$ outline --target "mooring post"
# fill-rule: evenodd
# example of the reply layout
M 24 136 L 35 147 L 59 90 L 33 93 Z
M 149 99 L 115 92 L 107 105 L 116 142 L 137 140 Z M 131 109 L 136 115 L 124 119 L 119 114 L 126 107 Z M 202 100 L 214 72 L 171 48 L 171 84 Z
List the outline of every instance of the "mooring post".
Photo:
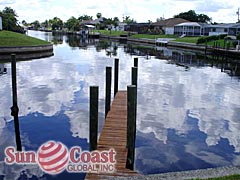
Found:
M 112 71 L 112 67 L 106 67 L 106 90 L 105 105 L 105 118 L 106 118 L 108 113 L 110 109 L 111 101 L 111 85 Z
M 96 150 L 97 149 L 97 145 L 98 129 L 98 103 L 99 91 L 99 87 L 97 86 L 90 86 L 90 108 L 89 112 L 90 112 L 89 116 L 90 122 L 89 135 L 90 147 L 90 151 Z
M 128 86 L 127 87 L 127 145 L 128 153 L 127 157 L 126 168 L 133 170 L 134 168 L 135 147 L 136 131 L 136 116 L 135 112 L 136 106 L 136 86 L 134 85 L 130 85 Z
M 114 97 L 118 91 L 118 84 L 119 70 L 119 59 L 116 58 L 115 60 L 114 75 Z
M 136 67 L 132 67 L 132 85 L 136 85 L 137 87 L 138 73 L 138 68 Z
M 12 77 L 12 88 L 13 106 L 11 108 L 11 114 L 14 118 L 15 134 L 16 143 L 17 147 L 17 151 L 22 151 L 21 139 L 20 135 L 19 120 L 18 116 L 19 110 L 17 100 L 17 85 L 16 68 L 16 55 L 14 54 L 11 55 L 11 59 Z
M 138 58 L 134 58 L 134 67 L 138 67 Z

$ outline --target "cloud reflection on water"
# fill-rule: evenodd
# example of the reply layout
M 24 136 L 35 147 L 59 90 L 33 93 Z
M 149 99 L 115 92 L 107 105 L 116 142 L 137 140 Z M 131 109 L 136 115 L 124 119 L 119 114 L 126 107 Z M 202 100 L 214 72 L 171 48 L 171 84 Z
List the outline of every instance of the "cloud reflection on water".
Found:
M 230 77 L 216 68 L 205 67 L 199 68 L 190 68 L 187 72 L 185 68 L 170 64 L 166 61 L 153 58 L 149 61 L 139 57 L 139 72 L 137 129 L 136 168 L 144 173 L 161 172 L 191 168 L 201 168 L 234 164 L 239 166 L 240 138 L 239 130 L 240 126 L 239 103 L 240 96 L 238 92 L 240 84 L 236 79 Z M 67 116 L 70 126 L 69 130 L 73 138 L 79 138 L 88 139 L 88 119 L 89 85 L 99 85 L 100 94 L 100 126 L 102 126 L 104 115 L 104 102 L 105 66 L 113 66 L 113 58 L 107 57 L 104 50 L 96 50 L 94 46 L 89 47 L 85 50 L 75 48 L 74 50 L 64 43 L 55 47 L 55 57 L 44 59 L 17 63 L 18 77 L 18 90 L 20 113 L 23 122 L 28 114 L 40 114 L 60 121 L 63 115 Z M 0 76 L 2 84 L 0 91 L 1 96 L 0 123 L 0 135 L 1 149 L 10 144 L 14 144 L 14 138 L 9 139 L 5 135 L 13 136 L 13 132 L 6 128 L 10 120 L 11 94 L 10 75 Z M 119 47 L 117 51 L 120 62 L 120 89 L 126 89 L 126 85 L 130 84 L 130 73 L 133 57 L 125 53 L 123 47 Z M 25 144 L 35 144 L 34 140 L 27 139 L 32 134 L 27 134 L 26 137 Z M 57 128 L 56 133 L 62 131 Z M 28 133 L 29 129 L 22 133 Z

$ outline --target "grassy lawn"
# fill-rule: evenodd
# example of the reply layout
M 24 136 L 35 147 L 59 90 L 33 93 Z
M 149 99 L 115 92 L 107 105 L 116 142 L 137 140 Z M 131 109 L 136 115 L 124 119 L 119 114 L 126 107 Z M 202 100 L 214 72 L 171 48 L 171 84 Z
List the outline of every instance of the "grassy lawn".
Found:
M 97 32 L 103 35 L 112 36 L 118 36 L 128 34 L 127 32 L 123 31 L 116 31 L 102 30 L 93 30 L 93 32 Z
M 129 37 L 134 38 L 144 38 L 149 39 L 164 38 L 177 38 L 177 36 L 175 35 L 158 35 L 144 34 L 136 34 Z
M 200 37 L 185 37 L 181 38 L 178 38 L 174 41 L 179 42 L 193 43 L 196 44 L 196 43 L 199 38 Z
M 0 31 L 0 46 L 28 46 L 45 45 L 50 44 L 49 42 L 34 38 L 26 35 L 13 32 L 9 31 Z
M 222 38 L 221 40 L 217 40 L 216 42 L 220 43 L 220 48 L 224 48 L 224 41 Z M 210 46 L 214 46 L 214 43 L 215 41 L 210 41 L 212 42 L 208 42 L 207 45 Z M 230 42 L 230 48 L 233 48 L 234 47 L 232 42 Z M 206 44 L 201 44 L 204 45 Z
M 240 175 L 232 175 L 230 176 L 226 176 L 217 178 L 213 178 L 203 179 L 206 180 L 240 180 Z M 191 179 L 194 180 L 203 180 L 201 179 Z

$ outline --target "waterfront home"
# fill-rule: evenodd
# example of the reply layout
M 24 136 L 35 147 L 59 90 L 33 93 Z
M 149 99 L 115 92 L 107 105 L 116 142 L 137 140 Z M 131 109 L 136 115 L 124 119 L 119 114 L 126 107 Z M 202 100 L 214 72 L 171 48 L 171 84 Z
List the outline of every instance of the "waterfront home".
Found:
M 104 23 L 105 18 L 97 18 L 99 19 L 91 20 L 85 20 L 80 23 L 81 26 L 83 27 L 87 25 L 89 25 L 96 26 L 101 24 Z
M 214 35 L 225 34 L 232 35 L 236 36 L 239 32 L 240 34 L 240 23 L 228 23 L 226 24 L 221 24 L 213 25 L 209 25 L 205 26 L 205 34 L 210 35 L 208 36 Z
M 0 15 L 0 32 L 2 29 L 2 17 Z
M 117 27 L 116 27 L 113 25 L 111 25 L 111 29 L 113 30 L 120 31 L 125 31 L 125 27 L 127 24 L 128 23 L 119 22 L 118 23 Z
M 180 18 L 169 18 L 171 19 L 167 19 L 156 22 L 151 25 L 154 27 L 155 31 L 159 32 L 161 31 L 165 32 L 165 34 L 173 35 L 174 33 L 174 26 L 181 23 L 189 22 L 190 21 Z
M 180 36 L 184 35 L 189 36 L 198 36 L 203 35 L 203 25 L 199 24 L 201 23 L 193 22 L 183 22 L 185 23 L 181 23 L 174 26 L 174 34 L 176 34 Z
M 205 23 L 189 22 L 185 22 L 185 23 L 178 24 L 174 26 L 174 34 L 176 34 L 180 36 L 182 35 L 191 36 L 208 36 L 224 34 L 236 36 L 239 32 L 240 34 L 240 23 L 234 23 L 218 24 L 214 25 Z

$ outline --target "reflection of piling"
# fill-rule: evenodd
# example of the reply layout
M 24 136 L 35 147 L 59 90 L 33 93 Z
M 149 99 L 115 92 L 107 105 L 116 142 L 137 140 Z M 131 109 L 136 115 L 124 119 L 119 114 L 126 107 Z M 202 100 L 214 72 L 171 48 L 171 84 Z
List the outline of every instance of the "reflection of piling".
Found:
M 106 97 L 105 102 L 105 118 L 106 118 L 108 113 L 110 109 L 111 101 L 111 85 L 112 71 L 112 67 L 106 67 L 106 95 L 105 99 Z
M 89 137 L 90 145 L 90 151 L 96 150 L 97 148 L 98 129 L 98 102 L 99 90 L 98 86 L 91 86 L 90 89 L 90 115 L 89 113 L 90 119 Z
M 22 148 L 20 134 L 19 122 L 18 115 L 19 110 L 17 102 L 17 88 L 16 71 L 16 55 L 14 54 L 11 55 L 12 76 L 12 85 L 13 101 L 13 106 L 11 108 L 11 114 L 14 118 L 15 133 L 16 139 L 17 149 L 18 151 L 22 151 Z
M 114 66 L 115 64 L 114 71 L 114 97 L 118 91 L 118 83 L 119 69 L 119 59 L 115 59 L 115 63 Z

